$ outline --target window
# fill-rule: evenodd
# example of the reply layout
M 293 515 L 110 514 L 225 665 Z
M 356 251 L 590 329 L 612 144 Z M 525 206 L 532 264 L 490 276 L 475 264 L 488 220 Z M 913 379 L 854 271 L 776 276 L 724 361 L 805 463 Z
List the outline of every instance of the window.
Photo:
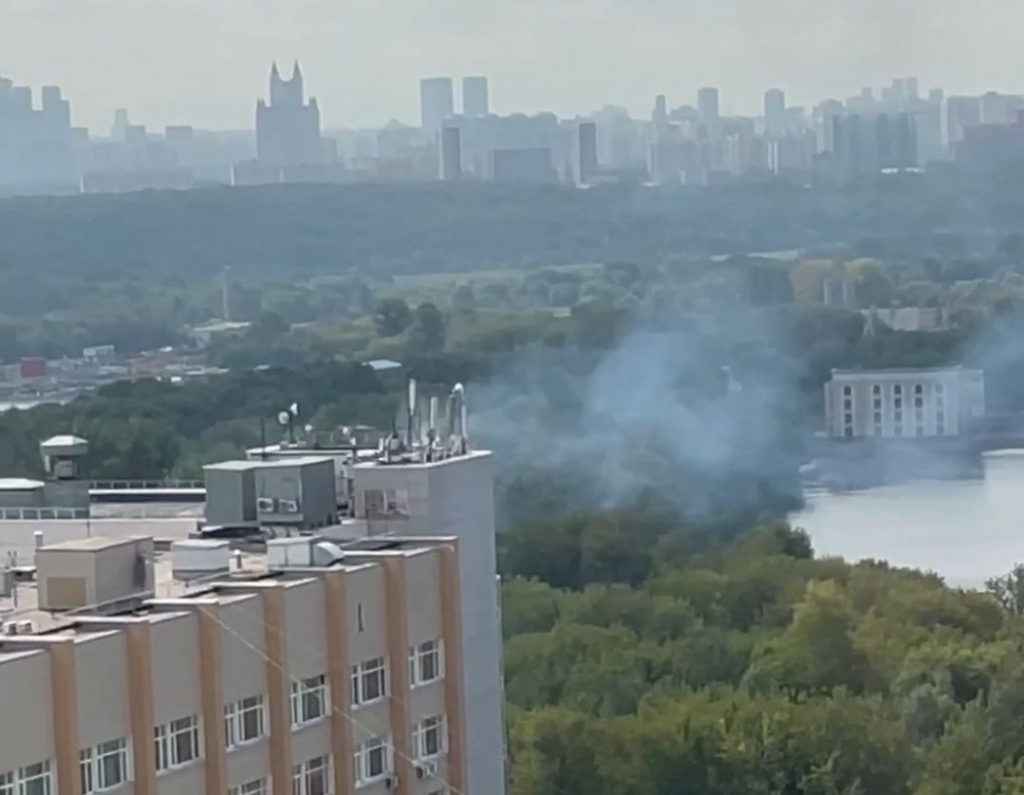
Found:
M 267 778 L 260 778 L 232 788 L 228 789 L 228 795 L 268 795 L 269 790 Z
M 156 764 L 157 772 L 163 772 L 185 766 L 201 758 L 200 735 L 200 722 L 198 716 L 189 716 L 155 728 Z
M 50 760 L 46 760 L 35 764 L 22 767 L 15 776 L 15 772 L 0 773 L 0 795 L 15 795 L 15 783 L 17 783 L 17 795 L 51 795 L 53 788 L 53 783 Z
M 19 773 L 19 795 L 48 795 L 51 791 L 51 783 L 50 762 L 46 761 L 22 768 Z
M 409 652 L 409 678 L 411 687 L 415 687 L 429 683 L 444 676 L 443 665 L 442 644 L 441 640 L 432 640 L 411 648 Z
M 312 759 L 302 764 L 293 767 L 293 780 L 292 795 L 330 795 L 332 790 L 331 783 L 331 760 L 329 755 Z
M 324 674 L 299 681 L 293 681 L 291 687 L 291 703 L 292 723 L 293 727 L 304 725 L 321 719 L 327 714 L 329 701 Z
M 90 793 L 106 791 L 117 787 L 130 780 L 127 741 L 124 737 L 106 742 L 80 752 L 80 770 L 83 795 Z M 25 795 L 24 788 L 21 795 Z
M 433 716 L 425 719 L 414 726 L 412 736 L 412 749 L 416 759 L 421 760 L 430 759 L 446 752 L 445 720 L 443 716 Z
M 873 395 L 880 396 L 882 393 L 882 389 L 880 384 L 874 384 L 872 390 Z
M 353 706 L 357 706 L 372 703 L 381 699 L 387 695 L 386 686 L 386 672 L 385 661 L 384 657 L 378 657 L 352 667 L 352 700 Z
M 225 745 L 229 749 L 252 742 L 264 736 L 265 730 L 265 707 L 263 695 L 248 697 L 225 707 Z
M 853 391 L 851 386 L 847 385 L 848 386 L 844 386 L 843 391 L 844 396 L 848 397 L 851 396 Z
M 379 780 L 389 774 L 392 766 L 392 749 L 388 738 L 382 737 L 377 737 L 366 742 L 357 747 L 354 756 L 354 767 L 356 786 L 364 786 Z
M 357 605 L 357 631 L 362 633 L 365 629 L 364 622 L 364 618 L 363 603 L 359 602 Z

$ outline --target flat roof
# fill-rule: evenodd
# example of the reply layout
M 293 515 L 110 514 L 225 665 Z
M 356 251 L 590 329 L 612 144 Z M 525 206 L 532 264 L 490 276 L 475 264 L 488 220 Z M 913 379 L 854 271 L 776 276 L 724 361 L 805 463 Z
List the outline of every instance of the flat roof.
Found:
M 293 456 L 289 456 L 283 459 L 254 462 L 262 469 L 299 467 L 303 466 L 330 463 L 333 468 L 334 462 L 334 458 L 328 455 L 309 455 L 307 450 L 307 455 Z
M 881 376 L 901 374 L 933 374 L 962 372 L 960 373 L 982 374 L 983 370 L 979 368 L 966 368 L 959 365 L 944 367 L 920 368 L 906 367 L 902 368 L 868 369 L 833 369 L 831 372 L 833 376 Z
M 215 471 L 250 471 L 258 468 L 267 462 L 251 460 L 231 460 L 205 465 L 203 467 L 204 471 L 210 470 Z
M 136 542 L 152 537 L 143 535 L 132 535 L 128 536 L 95 536 L 84 538 L 74 539 L 43 546 L 41 551 L 98 551 Z
M 45 487 L 45 482 L 27 478 L 12 477 L 10 478 L 0 478 L 0 491 L 24 491 L 40 489 Z
M 413 459 L 405 460 L 397 460 L 390 462 L 384 461 L 382 457 L 371 461 L 361 461 L 354 465 L 355 469 L 361 470 L 380 469 L 424 469 L 441 467 L 458 462 L 491 456 L 492 452 L 488 450 L 470 450 L 464 454 L 454 455 L 438 460 L 426 462 Z

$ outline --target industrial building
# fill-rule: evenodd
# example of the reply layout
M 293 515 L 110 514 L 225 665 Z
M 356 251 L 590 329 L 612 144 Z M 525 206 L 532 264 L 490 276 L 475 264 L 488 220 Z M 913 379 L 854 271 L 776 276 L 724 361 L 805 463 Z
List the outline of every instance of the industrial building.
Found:
M 984 375 L 982 371 L 954 367 L 927 369 L 895 369 L 871 371 L 851 370 L 833 370 L 831 380 L 825 384 L 825 406 L 826 436 L 833 438 L 854 439 L 868 437 L 891 439 L 957 437 L 966 432 L 969 422 L 985 415 Z
M 501 794 L 506 790 L 499 594 L 496 574 L 491 453 L 469 449 L 462 389 L 451 396 L 445 429 L 431 400 L 429 423 L 413 416 L 404 439 L 394 434 L 373 450 L 344 446 L 312 451 L 297 443 L 262 449 L 257 459 L 216 465 L 206 469 L 206 516 L 191 532 L 165 536 L 145 532 L 160 525 L 100 518 L 40 524 L 18 567 L 0 569 L 0 710 L 18 716 L 18 732 L 5 732 L 0 748 L 0 792 L 34 795 L 209 793 L 240 795 L 334 795 L 388 793 L 415 795 Z M 55 524 L 65 528 L 54 542 L 49 536 Z

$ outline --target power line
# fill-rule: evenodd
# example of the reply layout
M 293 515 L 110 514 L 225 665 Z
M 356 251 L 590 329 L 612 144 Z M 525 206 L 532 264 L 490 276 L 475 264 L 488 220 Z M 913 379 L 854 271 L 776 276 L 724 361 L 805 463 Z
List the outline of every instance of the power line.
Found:
M 262 658 L 266 662 L 285 675 L 291 683 L 301 685 L 301 680 L 291 676 L 283 665 L 272 659 L 261 649 L 224 622 L 220 617 L 211 612 L 200 604 L 197 608 L 230 634 L 236 638 Z M 370 727 L 353 716 L 350 711 L 341 710 L 331 699 L 331 713 L 340 715 L 353 726 L 375 737 L 377 736 Z M 392 740 L 393 729 L 384 745 L 391 751 L 392 758 L 396 755 L 414 767 L 417 765 L 418 760 L 399 751 Z M 464 792 L 454 787 L 447 778 L 437 777 L 437 781 L 446 787 L 452 795 L 467 795 Z M 297 645 L 302 646 L 326 659 L 326 654 L 321 655 L 319 651 L 301 641 L 294 641 Z M 392 699 L 404 708 L 409 707 L 405 702 L 388 692 L 384 698 Z M 294 642 L 286 630 L 285 636 L 290 643 Z M 260 623 L 264 626 L 268 623 L 264 620 Z

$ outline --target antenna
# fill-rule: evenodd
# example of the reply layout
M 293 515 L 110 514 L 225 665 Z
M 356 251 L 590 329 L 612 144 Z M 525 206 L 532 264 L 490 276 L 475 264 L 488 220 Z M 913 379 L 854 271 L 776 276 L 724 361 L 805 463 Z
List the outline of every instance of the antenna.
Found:
M 261 414 L 260 419 L 260 440 L 261 438 L 260 456 L 261 460 L 266 461 L 267 457 L 266 448 L 267 447 L 266 440 L 266 434 L 265 419 Z
M 407 418 L 406 439 L 407 447 L 411 449 L 416 438 L 415 420 L 417 404 L 417 383 L 415 379 L 410 378 L 408 384 L 408 405 Z

